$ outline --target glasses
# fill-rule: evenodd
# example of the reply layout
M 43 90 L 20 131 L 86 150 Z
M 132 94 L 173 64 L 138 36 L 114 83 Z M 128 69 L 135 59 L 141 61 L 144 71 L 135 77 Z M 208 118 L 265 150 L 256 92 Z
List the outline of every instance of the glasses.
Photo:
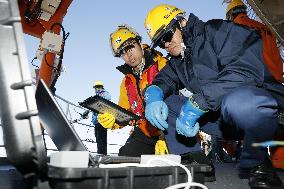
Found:
M 171 29 L 164 34 L 161 38 L 158 44 L 159 47 L 163 49 L 165 48 L 165 44 L 166 42 L 170 42 L 172 39 L 175 32 L 177 28 L 177 25 L 173 25 Z

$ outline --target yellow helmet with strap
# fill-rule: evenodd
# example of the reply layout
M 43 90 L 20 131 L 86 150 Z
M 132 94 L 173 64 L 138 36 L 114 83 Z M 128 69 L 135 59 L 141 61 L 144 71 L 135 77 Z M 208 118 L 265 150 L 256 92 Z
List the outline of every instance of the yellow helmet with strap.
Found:
M 246 7 L 246 5 L 241 1 L 243 0 L 232 0 L 228 5 L 226 10 L 226 14 L 231 10 L 235 8 L 236 7 L 242 6 Z
M 160 38 L 167 30 L 171 25 L 173 20 L 176 20 L 178 16 L 183 16 L 186 12 L 182 10 L 177 8 L 177 7 L 165 4 L 162 4 L 155 7 L 151 10 L 148 13 L 145 20 L 144 25 L 149 36 L 152 42 L 151 46 L 155 46 L 156 43 Z
M 124 43 L 125 42 L 130 39 L 137 39 L 140 43 L 142 39 L 142 38 L 134 29 L 129 26 L 125 24 L 126 25 L 119 25 L 117 29 L 112 33 L 110 35 L 110 42 L 113 54 L 115 57 L 119 57 L 120 56 L 120 52 L 121 48 Z

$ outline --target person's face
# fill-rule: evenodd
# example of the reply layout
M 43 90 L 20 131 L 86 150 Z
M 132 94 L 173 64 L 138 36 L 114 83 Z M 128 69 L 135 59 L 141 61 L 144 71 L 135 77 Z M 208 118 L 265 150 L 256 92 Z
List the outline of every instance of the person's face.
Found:
M 103 87 L 102 87 L 98 86 L 100 87 L 95 87 L 95 91 L 97 92 L 101 92 L 103 89 Z
M 182 34 L 180 29 L 175 26 L 165 34 L 161 39 L 159 43 L 159 46 L 167 51 L 170 55 L 174 56 L 178 56 L 181 54 L 182 46 Z
M 139 65 L 142 61 L 143 56 L 143 52 L 141 46 L 137 42 L 133 42 L 135 43 L 130 44 L 123 48 L 122 53 L 121 51 L 121 56 L 123 60 L 124 60 L 126 64 L 134 68 L 135 67 Z

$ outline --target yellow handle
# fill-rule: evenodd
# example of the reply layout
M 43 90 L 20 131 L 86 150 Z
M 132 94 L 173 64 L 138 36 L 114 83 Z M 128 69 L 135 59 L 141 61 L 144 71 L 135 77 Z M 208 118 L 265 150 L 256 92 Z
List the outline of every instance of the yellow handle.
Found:
M 169 154 L 169 153 L 165 140 L 159 140 L 156 142 L 155 149 L 155 155 L 162 155 Z

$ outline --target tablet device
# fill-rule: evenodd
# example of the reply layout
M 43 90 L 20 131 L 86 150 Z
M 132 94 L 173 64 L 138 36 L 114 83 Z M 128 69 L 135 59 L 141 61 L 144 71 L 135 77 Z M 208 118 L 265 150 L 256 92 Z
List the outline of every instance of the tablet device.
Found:
M 141 118 L 137 115 L 131 112 L 130 112 L 114 103 L 101 97 L 101 96 L 96 95 L 91 97 L 90 97 L 83 101 L 84 102 L 79 102 L 79 105 L 88 109 L 94 112 L 99 113 L 104 113 L 108 112 L 114 115 L 115 117 L 115 122 L 120 125 L 123 126 L 125 126 L 129 124 L 129 121 L 138 120 Z

